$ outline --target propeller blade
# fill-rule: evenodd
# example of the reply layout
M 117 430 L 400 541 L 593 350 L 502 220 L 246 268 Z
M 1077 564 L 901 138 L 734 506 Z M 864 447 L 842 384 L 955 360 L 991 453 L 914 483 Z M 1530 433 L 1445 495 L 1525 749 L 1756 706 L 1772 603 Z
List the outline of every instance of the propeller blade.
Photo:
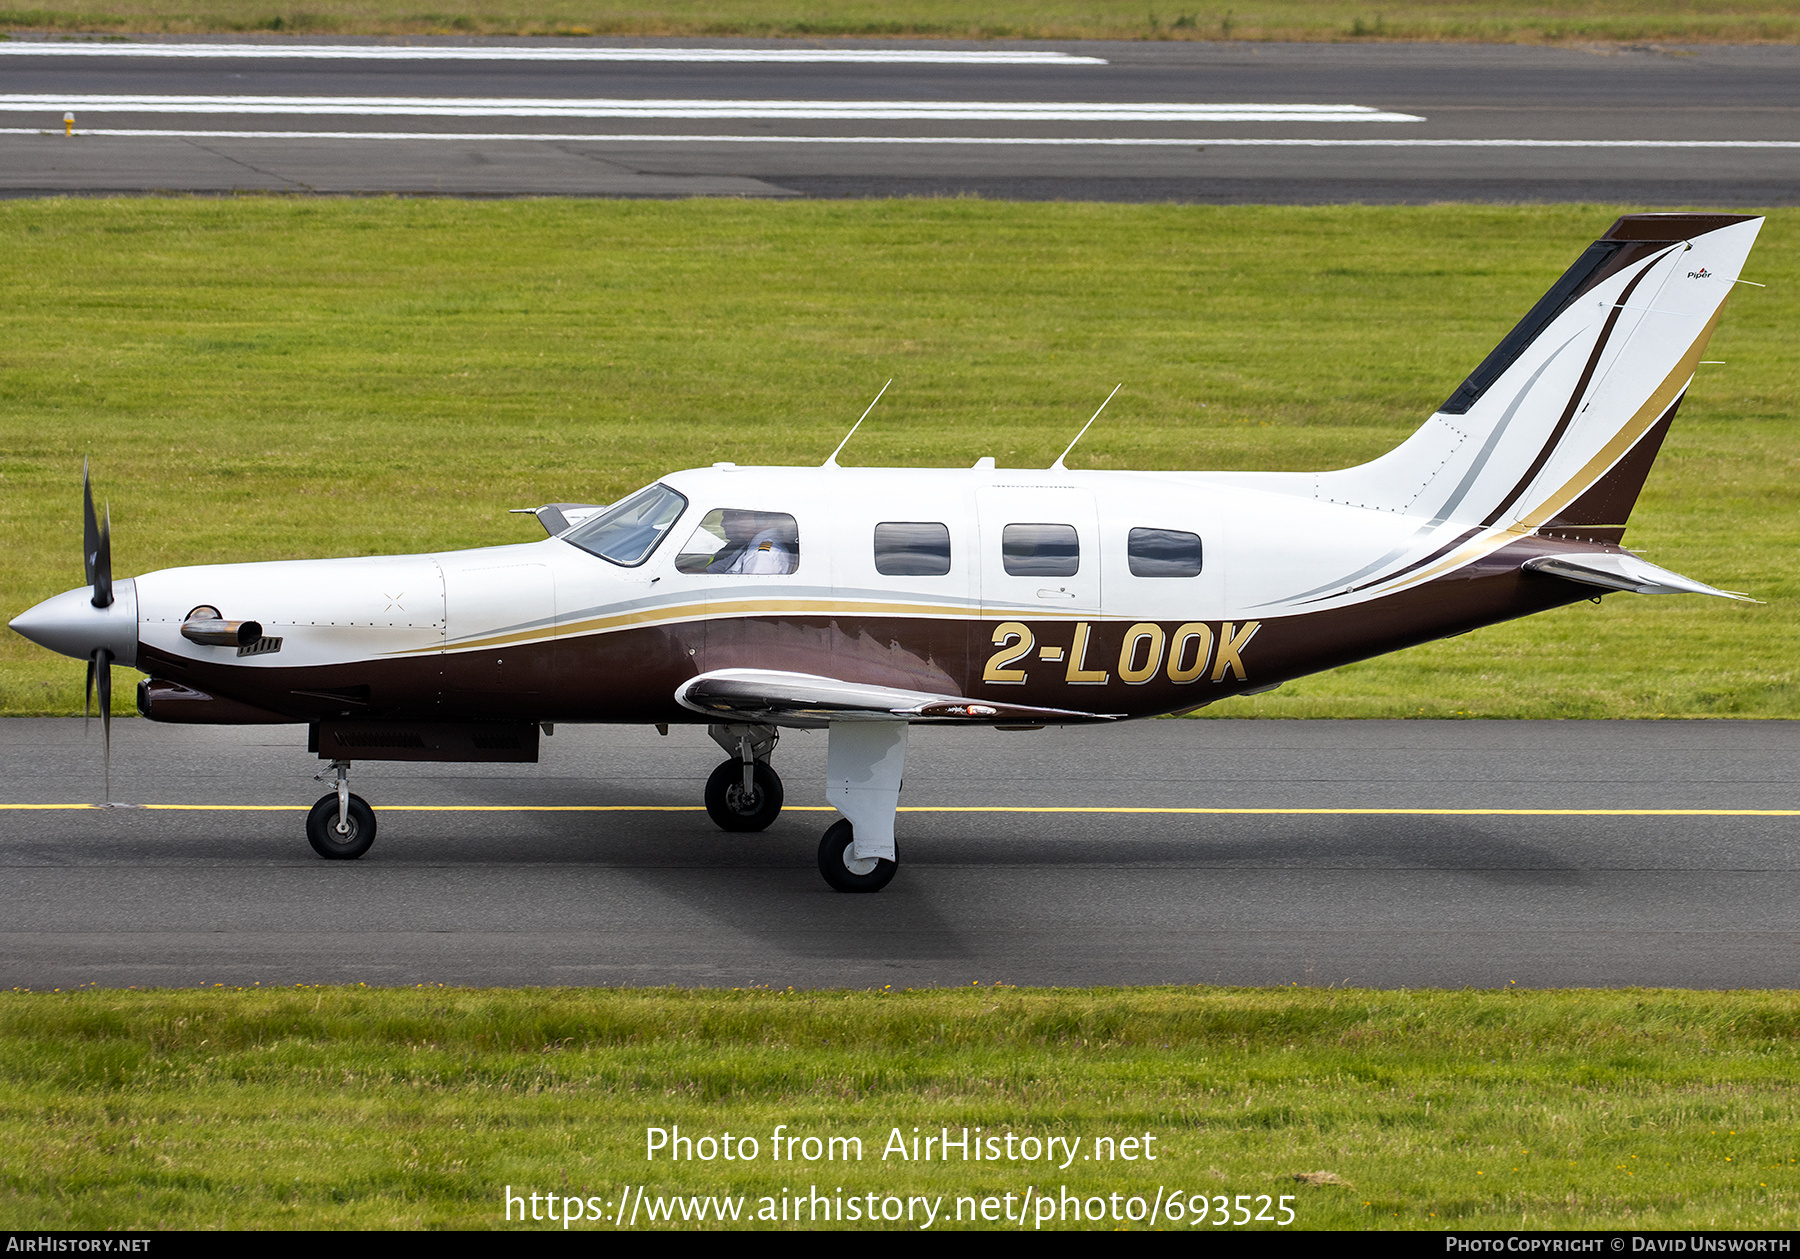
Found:
M 93 568 L 92 581 L 93 588 L 92 605 L 97 608 L 106 608 L 114 602 L 112 583 L 112 568 L 110 544 L 110 505 L 108 505 L 104 521 L 101 527 Z
M 91 604 L 96 608 L 106 608 L 114 603 L 110 539 L 110 504 L 107 509 L 103 522 L 96 519 L 88 461 L 83 459 L 84 577 L 93 590 Z M 104 782 L 105 802 L 110 800 L 110 725 L 112 690 L 111 668 L 113 653 L 105 648 L 97 648 L 88 658 L 84 702 L 84 737 L 87 731 L 97 691 L 103 737 Z
M 110 723 L 112 680 L 111 669 L 112 653 L 102 647 L 96 652 L 95 659 L 98 684 L 98 700 L 103 733 L 104 791 L 103 803 L 110 802 Z
M 100 544 L 100 533 L 96 518 L 89 475 L 88 462 L 84 457 L 83 484 L 84 537 L 84 583 L 90 585 L 94 583 L 97 557 Z

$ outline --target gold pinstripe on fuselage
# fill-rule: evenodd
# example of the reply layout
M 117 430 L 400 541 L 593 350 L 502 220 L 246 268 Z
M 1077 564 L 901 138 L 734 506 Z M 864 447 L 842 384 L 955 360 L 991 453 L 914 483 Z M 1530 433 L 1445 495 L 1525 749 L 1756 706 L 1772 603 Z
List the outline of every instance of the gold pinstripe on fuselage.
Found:
M 1130 620 L 1130 614 L 1109 615 L 1092 611 L 1043 608 L 948 606 L 942 604 L 794 598 L 737 598 L 726 600 L 703 596 L 687 602 L 513 631 L 487 634 L 437 646 L 382 653 L 389 657 L 406 657 L 485 649 L 593 635 L 617 630 L 731 617 L 780 616 L 899 616 L 920 618 L 978 620 L 1027 616 L 1041 620 Z

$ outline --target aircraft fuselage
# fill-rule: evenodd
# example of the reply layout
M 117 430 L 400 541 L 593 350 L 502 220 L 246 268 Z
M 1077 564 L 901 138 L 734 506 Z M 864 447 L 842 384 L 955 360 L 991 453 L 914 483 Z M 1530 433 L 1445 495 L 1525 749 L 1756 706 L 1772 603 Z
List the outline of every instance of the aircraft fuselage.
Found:
M 617 564 L 558 537 L 512 546 L 421 555 L 222 565 L 163 570 L 136 578 L 137 667 L 156 678 L 243 706 L 239 719 L 305 721 L 326 718 L 652 722 L 705 721 L 673 699 L 677 686 L 698 674 L 735 667 L 785 670 L 875 685 L 1133 717 L 1180 711 L 1344 663 L 1589 597 L 1593 591 L 1521 571 L 1523 560 L 1583 545 L 1542 537 L 1519 540 L 1451 573 L 1396 589 L 1292 604 L 1292 597 L 1361 567 L 1422 527 L 1406 514 L 1311 500 L 1192 473 L 1030 472 L 1002 469 L 710 468 L 677 473 L 659 482 L 687 501 L 642 563 Z M 677 562 L 710 512 L 791 517 L 796 535 L 791 572 L 691 572 Z M 180 633 L 194 607 L 262 624 L 264 650 L 193 644 Z M 876 533 L 887 525 L 949 543 L 930 555 L 902 554 L 903 567 L 944 572 L 881 573 Z M 1009 527 L 1064 544 L 1045 557 L 1008 547 Z M 169 703 L 157 717 L 202 721 L 225 706 Z M 1146 559 L 1138 538 L 1165 544 Z

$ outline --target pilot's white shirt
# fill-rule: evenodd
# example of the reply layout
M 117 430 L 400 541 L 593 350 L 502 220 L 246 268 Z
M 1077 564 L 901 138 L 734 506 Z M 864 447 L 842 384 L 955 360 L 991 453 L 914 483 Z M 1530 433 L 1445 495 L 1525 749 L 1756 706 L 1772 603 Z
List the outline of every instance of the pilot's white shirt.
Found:
M 768 529 L 758 533 L 727 571 L 734 574 L 787 574 L 793 570 L 792 553 L 779 541 L 780 529 Z

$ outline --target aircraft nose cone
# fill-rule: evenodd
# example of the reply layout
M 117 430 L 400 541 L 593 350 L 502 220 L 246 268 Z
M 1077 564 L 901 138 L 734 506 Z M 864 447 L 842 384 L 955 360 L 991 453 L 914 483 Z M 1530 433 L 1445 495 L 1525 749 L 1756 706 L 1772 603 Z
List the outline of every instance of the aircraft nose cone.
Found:
M 129 579 L 114 583 L 114 603 L 105 609 L 92 607 L 92 588 L 85 586 L 59 594 L 23 612 L 9 623 L 11 628 L 34 643 L 61 654 L 86 661 L 100 647 L 111 652 L 117 664 L 134 664 L 137 640 L 137 615 L 134 583 Z

